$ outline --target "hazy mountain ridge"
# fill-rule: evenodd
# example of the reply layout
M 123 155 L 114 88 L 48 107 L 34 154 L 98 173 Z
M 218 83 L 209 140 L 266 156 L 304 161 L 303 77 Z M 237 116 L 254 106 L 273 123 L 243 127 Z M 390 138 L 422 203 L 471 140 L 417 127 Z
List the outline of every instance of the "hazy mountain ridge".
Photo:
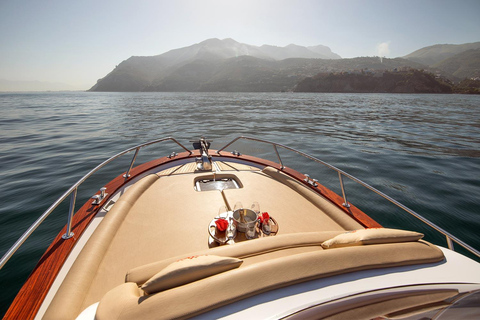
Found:
M 147 57 L 134 56 L 122 62 L 111 72 L 93 86 L 89 91 L 271 91 L 292 90 L 298 82 L 308 77 L 312 77 L 319 73 L 347 72 L 364 69 L 375 70 L 389 70 L 408 67 L 439 73 L 451 80 L 458 81 L 462 76 L 471 76 L 471 56 L 460 57 L 455 61 L 459 66 L 455 67 L 448 60 L 458 54 L 462 54 L 470 48 L 480 46 L 480 42 L 462 45 L 437 45 L 418 50 L 402 58 L 389 59 L 374 57 L 364 57 L 349 59 L 342 59 L 325 46 L 304 47 L 292 44 L 284 47 L 265 45 L 259 47 L 241 43 L 231 39 L 210 39 L 187 47 L 172 50 L 160 55 Z M 415 61 L 437 61 L 441 57 L 449 57 L 443 62 L 428 66 Z
M 178 74 L 190 74 L 183 70 L 184 65 L 198 60 L 209 61 L 221 61 L 227 59 L 246 56 L 273 61 L 294 58 L 340 59 L 340 56 L 334 53 L 326 46 L 303 47 L 291 44 L 285 47 L 280 47 L 265 45 L 259 47 L 241 43 L 231 39 L 209 39 L 199 43 L 186 47 L 172 50 L 160 55 L 148 57 L 138 57 L 134 56 L 122 62 L 111 72 L 90 89 L 90 91 L 135 91 L 150 90 L 161 83 L 164 78 L 168 77 L 172 80 L 178 78 Z M 163 84 L 159 87 L 175 87 Z M 188 79 L 183 79 L 187 82 L 192 82 Z
M 339 55 L 332 52 L 328 47 L 320 45 L 318 46 L 305 47 L 296 45 L 295 44 L 291 44 L 284 47 L 280 47 L 268 45 L 264 45 L 259 47 L 260 51 L 271 58 L 275 60 L 282 60 L 290 58 L 300 58 L 323 59 L 342 59 Z M 261 56 L 252 55 L 258 58 L 261 58 Z

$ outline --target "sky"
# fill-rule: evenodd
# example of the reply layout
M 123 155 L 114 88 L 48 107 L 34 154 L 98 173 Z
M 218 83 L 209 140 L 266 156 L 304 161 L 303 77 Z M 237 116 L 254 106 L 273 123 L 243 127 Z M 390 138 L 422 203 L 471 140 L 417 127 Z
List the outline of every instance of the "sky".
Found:
M 388 58 L 401 57 L 421 48 L 436 44 L 459 44 L 480 41 L 480 0 L 312 0 L 148 0 L 80 0 L 0 0 L 0 80 L 17 81 L 39 81 L 64 83 L 78 90 L 86 90 L 111 71 L 116 65 L 132 56 L 148 56 L 161 54 L 170 50 L 191 45 L 210 38 L 232 38 L 239 42 L 260 46 L 264 44 L 283 46 L 293 43 L 302 46 L 325 45 L 343 58 L 363 56 L 384 56 Z

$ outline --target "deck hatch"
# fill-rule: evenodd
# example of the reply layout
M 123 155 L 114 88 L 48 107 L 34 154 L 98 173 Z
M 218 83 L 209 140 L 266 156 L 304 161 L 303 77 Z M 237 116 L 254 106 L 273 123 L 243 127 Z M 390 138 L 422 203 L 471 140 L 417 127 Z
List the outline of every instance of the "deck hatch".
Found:
M 238 189 L 243 187 L 237 177 L 230 175 L 216 174 L 218 175 L 210 175 L 206 176 L 198 177 L 194 180 L 194 186 L 195 190 L 200 192 L 203 191 L 217 190 L 234 189 Z

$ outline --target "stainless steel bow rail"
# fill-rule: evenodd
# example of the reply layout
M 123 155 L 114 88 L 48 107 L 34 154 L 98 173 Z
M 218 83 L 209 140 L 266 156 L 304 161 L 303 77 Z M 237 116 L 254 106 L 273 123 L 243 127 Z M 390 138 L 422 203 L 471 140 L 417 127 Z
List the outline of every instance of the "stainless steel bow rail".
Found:
M 78 187 L 93 174 L 112 161 L 122 156 L 135 150 L 134 155 L 124 177 L 127 179 L 141 148 L 169 140 L 174 142 L 186 151 L 192 154 L 192 152 L 172 137 L 168 137 L 151 141 L 125 150 L 113 156 L 100 164 L 85 175 L 71 187 L 44 212 L 28 229 L 4 255 L 0 261 L 0 270 L 26 240 L 37 228 L 53 211 L 61 203 L 70 195 L 70 202 L 69 211 L 67 219 L 67 228 L 66 233 L 62 237 L 67 240 L 73 236 L 71 229 L 72 219 L 75 209 L 75 204 Z M 284 145 L 260 139 L 242 136 L 236 138 L 217 151 L 218 156 L 228 147 L 240 139 L 254 141 L 272 145 L 282 170 L 284 166 L 277 147 L 280 147 L 293 152 L 323 165 L 337 172 L 339 177 L 339 180 L 345 207 L 350 207 L 344 185 L 343 181 L 343 177 L 347 177 L 384 198 L 402 209 L 445 236 L 447 241 L 448 247 L 453 250 L 453 242 L 458 244 L 476 256 L 480 258 L 480 252 L 441 228 L 407 207 L 390 197 L 364 182 L 345 172 L 321 160 L 302 152 Z M 316 179 L 310 179 L 307 175 L 306 182 L 315 185 Z
M 73 236 L 73 232 L 71 231 L 72 219 L 74 213 L 77 190 L 80 185 L 93 174 L 106 165 L 120 157 L 135 150 L 135 153 L 128 169 L 124 177 L 127 179 L 141 148 L 169 140 L 174 142 L 191 154 L 193 153 L 174 138 L 170 137 L 160 139 L 151 141 L 125 150 L 113 156 L 100 164 L 89 172 L 79 180 L 71 187 L 58 199 L 36 220 L 5 254 L 0 261 L 0 270 L 7 262 L 26 240 L 38 227 L 69 195 L 70 197 L 70 202 L 69 211 L 67 219 L 67 228 L 66 232 L 63 236 L 63 239 L 68 239 Z
M 414 211 L 373 187 L 353 176 L 325 162 L 307 154 L 287 146 L 269 141 L 245 136 L 241 136 L 236 138 L 217 151 L 218 154 L 237 141 L 242 139 L 264 143 L 272 145 L 277 156 L 280 165 L 282 169 L 285 168 L 277 148 L 280 147 L 293 152 L 323 165 L 337 172 L 339 177 L 340 187 L 344 201 L 343 205 L 348 208 L 350 205 L 347 200 L 347 196 L 343 181 L 343 177 L 346 177 L 352 180 L 375 193 L 399 207 L 446 237 L 447 245 L 450 250 L 454 250 L 453 241 L 476 256 L 480 258 L 480 252 L 456 237 L 435 224 Z M 313 185 L 315 182 L 307 176 L 306 181 Z

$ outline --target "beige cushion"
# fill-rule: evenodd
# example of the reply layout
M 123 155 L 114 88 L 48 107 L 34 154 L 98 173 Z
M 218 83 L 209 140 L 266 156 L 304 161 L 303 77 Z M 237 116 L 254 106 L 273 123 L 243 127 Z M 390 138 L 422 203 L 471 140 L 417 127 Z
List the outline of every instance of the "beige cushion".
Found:
M 184 319 L 193 317 L 200 314 L 267 291 L 278 289 L 298 283 L 363 270 L 382 269 L 392 267 L 427 264 L 444 260 L 443 252 L 435 246 L 420 240 L 421 241 L 349 247 L 329 250 L 319 250 L 286 256 L 264 261 L 248 266 L 241 265 L 241 267 L 202 280 L 196 281 L 155 294 L 144 296 L 134 290 L 136 283 L 125 283 L 111 290 L 101 299 L 95 316 L 95 320 L 119 320 L 140 319 L 144 320 L 177 319 Z M 129 297 L 120 300 L 122 293 Z M 384 270 L 379 273 L 399 272 Z M 228 247 L 235 248 L 236 244 Z
M 417 232 L 393 229 L 385 228 L 373 228 L 367 229 L 355 230 L 335 236 L 335 237 L 322 243 L 323 249 L 333 248 L 362 245 L 390 243 L 407 242 L 416 241 L 423 238 L 423 234 Z
M 190 256 L 172 263 L 148 280 L 141 288 L 148 294 L 154 293 L 172 288 L 198 280 L 223 272 L 239 267 L 243 261 L 237 258 L 214 256 L 216 255 L 200 255 L 198 256 Z
M 214 248 L 193 252 L 189 255 L 205 255 L 205 254 L 245 259 L 256 256 L 260 257 L 270 252 L 281 251 L 289 248 L 293 248 L 315 246 L 320 246 L 321 243 L 345 231 L 323 231 L 321 232 L 310 232 L 286 234 L 282 234 L 271 237 L 265 237 L 249 241 L 244 241 L 230 245 L 219 246 Z M 185 257 L 185 254 L 139 266 L 128 271 L 125 277 L 125 282 L 134 282 L 140 285 L 144 284 L 151 277 L 172 263 Z M 245 260 L 241 267 L 243 267 L 246 261 Z

